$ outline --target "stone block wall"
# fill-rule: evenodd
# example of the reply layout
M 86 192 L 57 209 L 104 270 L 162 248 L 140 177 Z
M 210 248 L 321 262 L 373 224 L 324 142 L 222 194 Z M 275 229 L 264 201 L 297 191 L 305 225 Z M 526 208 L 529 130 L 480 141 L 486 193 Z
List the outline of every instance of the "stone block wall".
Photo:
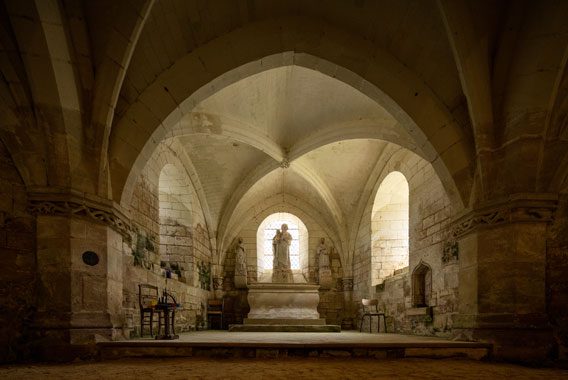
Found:
M 26 212 L 27 202 L 26 190 L 22 180 L 4 145 L 0 141 L 0 254 L 2 261 L 0 280 L 0 362 L 15 360 L 21 356 L 21 344 L 27 340 L 28 328 L 35 311 L 36 294 L 35 287 L 36 259 L 35 248 L 35 219 Z
M 145 175 L 141 175 L 134 189 L 131 204 L 131 216 L 132 220 L 136 225 L 145 230 L 148 234 L 156 236 L 160 234 L 159 213 L 159 204 L 158 193 L 156 187 Z
M 444 263 L 442 259 L 444 248 L 450 243 L 447 239 L 447 228 L 451 214 L 450 202 L 438 178 L 431 165 L 417 156 L 406 161 L 405 166 L 393 161 L 378 181 L 376 188 L 380 186 L 381 181 L 392 171 L 397 170 L 404 174 L 409 184 L 409 267 L 395 270 L 376 285 L 377 270 L 373 271 L 381 261 L 381 256 L 373 254 L 372 243 L 380 246 L 381 242 L 372 242 L 371 211 L 375 197 L 371 197 L 361 223 L 359 231 L 354 259 L 354 284 L 353 301 L 361 311 L 360 298 L 379 298 L 380 308 L 386 312 L 389 331 L 426 335 L 437 335 L 446 336 L 450 335 L 453 314 L 457 312 L 459 263 L 453 257 Z M 412 272 L 422 262 L 429 266 L 432 273 L 432 291 L 428 301 L 429 308 L 416 308 L 413 304 L 413 295 Z
M 124 254 L 125 263 L 124 268 L 123 304 L 122 304 L 124 316 L 124 334 L 128 337 L 140 336 L 140 312 L 139 305 L 138 284 L 142 283 L 146 283 L 158 286 L 159 290 L 165 289 L 172 294 L 181 305 L 180 309 L 176 310 L 176 332 L 182 332 L 195 330 L 197 322 L 206 317 L 206 301 L 210 296 L 210 292 L 195 286 L 190 286 L 175 279 L 168 279 L 164 277 L 159 273 L 155 273 L 134 265 L 131 256 Z M 148 332 L 146 327 L 145 333 L 147 336 Z
M 147 283 L 172 292 L 182 307 L 177 313 L 176 322 L 180 332 L 195 329 L 197 320 L 204 317 L 203 311 L 212 288 L 202 283 L 199 272 L 202 264 L 209 267 L 213 260 L 210 237 L 206 224 L 205 217 L 195 190 L 183 166 L 178 159 L 167 147 L 162 145 L 157 150 L 143 171 L 134 188 L 131 205 L 132 215 L 132 222 L 135 227 L 131 242 L 124 242 L 123 247 L 124 275 L 123 304 L 125 311 L 125 334 L 140 335 L 140 319 L 138 301 L 138 284 Z M 166 267 L 171 270 L 171 278 L 165 278 Z M 147 244 L 138 244 L 142 238 Z M 141 263 L 136 259 L 142 255 Z

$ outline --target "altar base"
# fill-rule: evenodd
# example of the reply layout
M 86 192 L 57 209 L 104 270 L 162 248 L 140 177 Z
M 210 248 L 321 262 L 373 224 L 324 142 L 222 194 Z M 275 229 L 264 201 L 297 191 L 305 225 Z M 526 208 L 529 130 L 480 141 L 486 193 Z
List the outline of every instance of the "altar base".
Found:
M 259 283 L 249 286 L 248 299 L 250 311 L 243 325 L 231 325 L 228 331 L 271 331 L 294 332 L 340 332 L 340 325 L 325 325 L 325 319 L 320 318 L 317 308 L 319 301 L 319 286 L 299 283 Z

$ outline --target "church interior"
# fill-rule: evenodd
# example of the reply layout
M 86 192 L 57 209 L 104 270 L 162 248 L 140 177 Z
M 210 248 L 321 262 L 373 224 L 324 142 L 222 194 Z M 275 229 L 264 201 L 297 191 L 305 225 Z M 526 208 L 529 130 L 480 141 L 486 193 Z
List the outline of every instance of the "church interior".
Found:
M 406 358 L 461 348 L 483 359 L 554 367 L 568 364 L 568 1 L 382 0 L 2 0 L 0 8 L 0 363 L 88 360 L 147 349 L 149 362 L 160 356 L 160 338 L 169 339 L 166 356 L 218 356 L 221 345 L 226 355 L 297 356 L 308 362 L 338 353 L 315 345 L 312 351 L 291 348 L 293 344 L 340 344 L 346 366 L 358 360 L 356 345 L 367 344 L 363 356 Z M 415 348 L 375 351 L 398 338 Z M 272 348 L 251 348 L 256 338 L 271 340 Z M 364 299 L 376 305 L 376 318 L 365 314 Z M 190 342 L 211 338 L 200 351 Z

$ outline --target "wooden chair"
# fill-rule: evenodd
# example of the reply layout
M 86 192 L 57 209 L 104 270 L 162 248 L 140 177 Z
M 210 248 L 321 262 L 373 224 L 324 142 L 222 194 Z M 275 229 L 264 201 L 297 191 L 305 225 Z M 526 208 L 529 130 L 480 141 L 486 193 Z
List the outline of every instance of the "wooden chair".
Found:
M 139 292 L 139 298 L 140 320 L 140 336 L 144 336 L 144 326 L 149 326 L 150 336 L 153 337 L 154 312 L 156 312 L 155 307 L 158 302 L 158 287 L 152 285 L 146 284 L 138 284 Z
M 219 322 L 218 329 L 223 329 L 223 321 L 224 301 L 221 299 L 213 299 L 209 300 L 208 299 L 207 316 L 210 329 L 213 325 L 212 323 L 216 318 Z
M 386 321 L 386 317 L 384 312 L 378 312 L 378 299 L 362 299 L 363 310 L 363 314 L 361 319 L 360 328 L 360 333 L 362 330 L 363 324 L 365 317 L 369 317 L 369 332 L 372 333 L 372 318 L 376 316 L 377 318 L 377 332 L 380 332 L 380 318 L 383 318 L 384 331 L 387 332 Z

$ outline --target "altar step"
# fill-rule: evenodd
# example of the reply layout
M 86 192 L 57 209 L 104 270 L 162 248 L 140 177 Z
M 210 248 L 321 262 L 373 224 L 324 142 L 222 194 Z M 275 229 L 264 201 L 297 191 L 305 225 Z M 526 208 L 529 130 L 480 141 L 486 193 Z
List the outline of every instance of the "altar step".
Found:
M 250 323 L 246 324 L 237 324 L 229 326 L 229 332 L 319 332 L 326 333 L 332 332 L 337 333 L 341 332 L 341 327 L 338 325 L 328 325 L 322 324 L 312 325 L 290 324 L 255 324 Z
M 441 341 L 431 342 L 409 341 L 378 343 L 361 342 L 317 342 L 311 343 L 301 339 L 296 343 L 288 341 L 256 342 L 247 341 L 241 342 L 232 341 L 224 342 L 214 341 L 210 342 L 168 341 L 139 340 L 131 341 L 101 342 L 97 344 L 100 360 L 108 360 L 131 357 L 203 357 L 226 358 L 274 358 L 297 357 L 344 357 L 382 359 L 405 358 L 467 358 L 475 360 L 490 359 L 492 351 L 492 345 L 486 343 L 468 342 Z

